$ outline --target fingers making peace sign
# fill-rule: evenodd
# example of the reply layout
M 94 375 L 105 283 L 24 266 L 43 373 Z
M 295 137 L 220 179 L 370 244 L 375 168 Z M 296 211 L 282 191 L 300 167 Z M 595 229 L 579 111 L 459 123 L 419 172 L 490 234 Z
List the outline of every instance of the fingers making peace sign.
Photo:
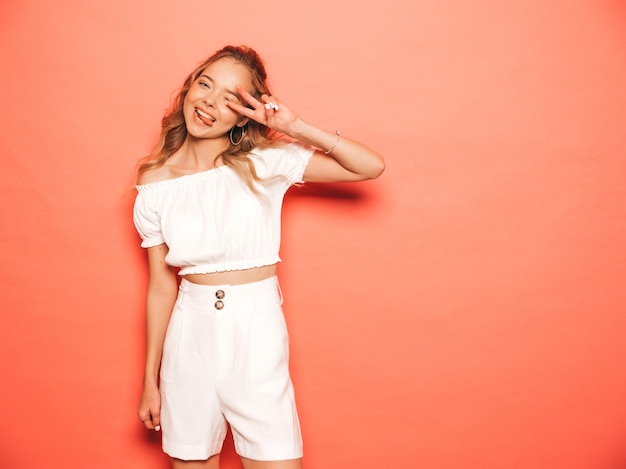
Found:
M 229 100 L 228 106 L 235 111 L 268 127 L 275 131 L 288 135 L 290 135 L 290 129 L 299 117 L 283 103 L 273 96 L 262 95 L 260 102 L 242 87 L 238 86 L 237 91 L 241 97 L 250 107 L 247 107 Z

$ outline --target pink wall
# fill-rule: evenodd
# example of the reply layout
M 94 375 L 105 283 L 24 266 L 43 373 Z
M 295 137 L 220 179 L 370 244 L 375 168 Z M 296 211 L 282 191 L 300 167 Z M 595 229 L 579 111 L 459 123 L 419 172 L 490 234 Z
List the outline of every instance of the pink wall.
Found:
M 167 468 L 156 436 L 146 434 L 135 417 L 142 367 L 143 295 L 146 282 L 145 258 L 131 223 L 133 167 L 154 143 L 163 109 L 187 72 L 210 52 L 228 43 L 249 43 L 265 56 L 275 94 L 309 120 L 369 143 L 385 155 L 389 167 L 380 180 L 364 184 L 304 188 L 293 192 L 286 203 L 281 275 L 292 339 L 292 368 L 302 417 L 307 468 L 484 468 L 617 469 L 626 466 L 626 329 L 626 117 L 626 8 L 616 0 L 410 1 L 264 3 L 189 1 L 4 1 L 0 7 L 0 53 L 4 61 L 0 90 L 0 204 L 2 253 L 0 334 L 1 380 L 0 468 Z M 231 445 L 227 447 L 224 467 L 238 467 Z

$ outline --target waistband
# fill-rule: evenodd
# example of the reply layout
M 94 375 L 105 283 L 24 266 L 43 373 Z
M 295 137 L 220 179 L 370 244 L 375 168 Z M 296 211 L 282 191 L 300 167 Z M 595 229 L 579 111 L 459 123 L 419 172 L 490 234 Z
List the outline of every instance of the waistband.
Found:
M 179 287 L 179 300 L 182 305 L 198 310 L 205 310 L 223 312 L 242 310 L 251 310 L 259 307 L 274 306 L 282 304 L 282 295 L 276 275 L 260 281 L 237 285 L 202 285 L 193 283 L 183 278 Z

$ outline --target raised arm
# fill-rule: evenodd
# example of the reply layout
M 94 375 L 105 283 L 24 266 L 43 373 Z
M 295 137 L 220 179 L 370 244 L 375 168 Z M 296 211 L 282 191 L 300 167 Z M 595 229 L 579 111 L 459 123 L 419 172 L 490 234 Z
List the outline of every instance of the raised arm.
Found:
M 324 150 L 315 152 L 304 173 L 304 180 L 312 182 L 340 182 L 357 181 L 376 178 L 384 171 L 385 166 L 383 158 L 375 151 L 364 145 L 337 133 L 327 131 L 303 121 L 283 103 L 273 96 L 262 95 L 260 102 L 239 86 L 237 90 L 241 97 L 250 107 L 245 107 L 234 102 L 229 103 L 230 107 L 249 118 L 254 120 L 290 137 Z
M 328 132 L 297 119 L 293 124 L 290 136 L 304 142 L 326 150 L 327 152 L 316 151 L 305 169 L 304 180 L 311 182 L 339 182 L 358 181 L 377 178 L 383 171 L 385 167 L 382 157 L 373 150 L 366 146 L 348 138 L 339 133 Z
M 158 385 L 158 378 L 165 334 L 177 295 L 177 281 L 175 271 L 164 262 L 168 249 L 165 243 L 148 249 L 149 281 L 146 302 L 146 358 L 143 382 L 144 386 L 138 410 L 138 417 L 148 429 L 160 430 L 160 395 Z

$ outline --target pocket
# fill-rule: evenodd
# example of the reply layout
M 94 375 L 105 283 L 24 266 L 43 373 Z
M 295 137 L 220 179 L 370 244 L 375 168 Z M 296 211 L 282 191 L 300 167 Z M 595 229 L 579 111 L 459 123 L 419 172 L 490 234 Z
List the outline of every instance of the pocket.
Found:
M 185 314 L 181 306 L 182 298 L 182 292 L 174 306 L 167 328 L 164 341 L 161 362 L 161 368 L 160 372 L 161 380 L 171 381 L 177 375 Z
M 254 315 L 251 325 L 249 358 L 251 383 L 261 392 L 266 385 L 273 385 L 278 380 L 282 380 L 288 376 L 289 350 L 289 338 L 285 320 L 280 303 L 272 307 L 266 308 Z

